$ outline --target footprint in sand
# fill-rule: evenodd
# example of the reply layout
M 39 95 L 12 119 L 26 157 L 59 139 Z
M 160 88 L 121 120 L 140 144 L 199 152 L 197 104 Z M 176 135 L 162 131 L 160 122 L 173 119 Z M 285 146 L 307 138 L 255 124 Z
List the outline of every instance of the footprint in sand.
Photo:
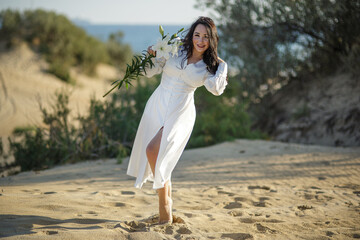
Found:
M 100 192 L 101 195 L 106 196 L 111 196 L 111 194 L 106 192 Z
M 253 206 L 258 207 L 266 207 L 267 203 L 264 201 L 269 200 L 271 199 L 267 197 L 260 197 L 258 202 L 254 201 L 252 202 Z
M 132 207 L 134 206 L 126 203 L 120 202 L 108 202 L 101 205 L 104 205 L 102 206 L 109 207 Z
M 46 231 L 41 231 L 42 234 L 51 235 L 58 234 L 58 231 L 50 230 L 44 230 Z
M 232 196 L 236 195 L 235 194 L 230 192 L 222 191 L 218 191 L 218 194 L 225 194 L 231 197 Z
M 126 221 L 122 223 L 120 223 L 120 227 L 121 227 L 127 231 L 129 232 L 140 231 L 145 231 L 147 227 L 147 224 L 142 222 L 141 222 L 134 220 L 136 221 L 129 221 L 131 222 Z
M 206 214 L 207 217 L 209 217 L 209 221 L 214 221 L 217 219 L 215 218 L 214 218 L 212 214 Z
M 190 234 L 193 232 L 191 230 L 186 227 L 180 227 L 176 232 L 180 234 Z
M 255 226 L 257 230 L 258 231 L 262 233 L 264 233 L 268 232 L 272 234 L 276 233 L 276 231 L 260 224 L 261 223 L 256 223 Z
M 231 202 L 227 204 L 223 207 L 226 209 L 229 209 L 242 208 L 242 204 L 238 202 Z
M 241 218 L 238 220 L 242 223 L 248 223 L 249 224 L 254 223 L 257 221 L 255 219 L 249 218 Z
M 97 214 L 97 212 L 93 211 L 87 211 L 86 214 Z
M 355 234 L 354 233 L 352 237 L 358 239 L 360 239 L 360 234 L 356 233 Z
M 253 239 L 253 236 L 251 234 L 243 233 L 225 233 L 221 235 L 221 238 L 228 238 L 236 240 L 240 240 Z
M 241 211 L 237 210 L 231 210 L 233 211 L 229 211 L 228 214 L 234 217 L 242 216 L 243 214 Z
M 135 195 L 135 192 L 131 191 L 121 191 L 121 194 L 124 195 Z
M 184 214 L 186 217 L 191 218 L 197 215 L 194 214 L 192 213 L 184 213 Z
M 50 194 L 56 194 L 58 192 L 49 191 L 51 192 L 44 192 L 43 194 L 49 195 Z
M 174 226 L 172 225 L 167 224 L 163 225 L 158 225 L 150 229 L 150 231 L 153 231 L 166 234 L 170 235 L 174 233 Z
M 176 232 L 175 239 L 184 239 L 184 236 L 181 235 L 187 235 L 192 233 L 192 231 L 188 228 L 185 226 L 180 226 L 180 227 L 173 224 L 174 225 L 167 224 L 161 225 L 155 225 L 149 229 L 151 230 L 149 231 L 154 231 L 159 233 L 168 234 L 174 234 L 174 232 Z
M 133 221 L 125 221 L 118 224 L 114 227 L 119 227 L 128 232 L 149 232 L 153 231 L 168 234 L 173 234 L 176 225 L 179 224 L 183 224 L 185 223 L 183 219 L 174 215 L 173 216 L 173 223 L 172 225 L 166 224 L 158 224 L 159 218 L 158 214 L 157 214 L 137 222 L 136 220 Z M 185 227 L 180 225 L 179 229 L 177 230 L 178 234 L 180 232 L 186 232 L 185 230 L 179 230 L 183 228 Z M 185 234 L 187 233 L 183 233 L 181 234 Z
M 79 224 L 95 224 L 104 223 L 108 221 L 109 220 L 98 219 L 82 218 L 75 218 L 77 219 L 73 219 L 72 222 Z
M 255 189 L 270 190 L 270 187 L 264 186 L 260 186 L 256 185 L 258 186 L 248 186 L 249 191 L 250 190 Z
M 276 219 L 266 219 L 264 220 L 263 221 L 263 222 L 274 223 L 283 223 L 284 221 Z
M 249 201 L 249 199 L 242 197 L 235 197 L 234 200 L 237 201 L 244 202 Z

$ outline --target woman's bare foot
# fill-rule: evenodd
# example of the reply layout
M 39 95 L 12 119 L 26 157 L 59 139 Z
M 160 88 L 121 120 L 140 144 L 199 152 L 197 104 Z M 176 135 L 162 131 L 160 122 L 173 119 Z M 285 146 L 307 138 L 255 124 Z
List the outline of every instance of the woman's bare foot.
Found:
M 170 199 L 169 195 L 171 196 L 169 191 L 171 187 L 169 186 L 171 185 L 168 181 L 166 184 L 165 182 L 164 188 L 158 189 L 159 201 L 159 223 L 172 223 L 173 219 L 172 214 L 172 207 L 173 203 L 171 197 Z
M 172 212 L 172 208 L 173 202 L 171 198 L 168 198 L 167 203 L 162 206 L 159 207 L 159 224 L 172 224 L 173 220 Z

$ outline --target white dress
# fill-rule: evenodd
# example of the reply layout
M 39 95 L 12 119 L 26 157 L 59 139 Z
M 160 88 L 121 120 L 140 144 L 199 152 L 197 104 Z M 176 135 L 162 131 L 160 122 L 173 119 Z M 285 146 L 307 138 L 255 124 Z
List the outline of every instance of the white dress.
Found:
M 208 72 L 206 68 L 206 64 L 201 60 L 193 64 L 188 64 L 186 59 L 182 70 L 181 63 L 182 59 L 186 58 L 186 53 L 179 52 L 179 56 L 172 56 L 166 61 L 163 59 L 155 59 L 154 66 L 146 71 L 146 76 L 150 77 L 156 74 L 163 73 L 160 83 L 149 99 L 147 103 L 137 131 L 129 161 L 127 174 L 136 177 L 135 187 L 140 188 L 148 180 L 153 181 L 153 189 L 163 188 L 165 183 L 171 179 L 171 174 L 183 151 L 188 141 L 194 126 L 196 116 L 196 112 L 194 102 L 194 91 L 199 87 L 204 85 L 208 91 L 215 95 L 221 95 L 226 87 L 227 65 L 225 62 L 221 62 L 215 75 Z M 155 168 L 155 178 L 153 175 L 146 154 L 146 147 L 162 126 L 163 131 L 159 150 Z

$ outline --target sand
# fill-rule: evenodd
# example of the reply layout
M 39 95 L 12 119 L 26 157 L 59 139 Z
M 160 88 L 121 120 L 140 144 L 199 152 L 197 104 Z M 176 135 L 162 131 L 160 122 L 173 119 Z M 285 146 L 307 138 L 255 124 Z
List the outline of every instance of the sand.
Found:
M 90 77 L 81 73 L 75 68 L 71 68 L 71 76 L 76 80 L 76 84 L 70 85 L 52 75 L 47 72 L 48 64 L 40 54 L 36 53 L 25 43 L 21 43 L 15 48 L 8 50 L 4 47 L 4 42 L 0 42 L 0 138 L 3 141 L 5 152 L 9 151 L 9 143 L 7 139 L 17 127 L 24 128 L 35 126 L 44 126 L 42 114 L 39 107 L 39 103 L 51 112 L 51 106 L 55 104 L 56 97 L 54 93 L 64 91 L 69 93 L 70 120 L 79 115 L 85 116 L 88 112 L 91 97 L 104 102 L 107 98 L 102 97 L 111 87 L 111 82 L 121 75 L 114 67 L 104 64 L 100 64 L 95 68 L 96 75 Z M 6 163 L 10 164 L 14 162 L 13 156 L 6 158 L 0 157 L 0 168 Z M 17 167 L 0 172 L 0 176 L 6 176 L 11 172 L 17 171 Z M 71 121 L 76 125 L 77 122 Z
M 157 195 L 149 182 L 141 190 L 133 187 L 134 179 L 126 175 L 128 159 L 124 159 L 122 164 L 117 164 L 115 159 L 106 159 L 61 166 L 38 172 L 26 172 L 0 179 L 0 237 L 7 239 L 353 239 L 360 238 L 360 148 L 341 148 L 292 144 L 268 141 L 237 140 L 209 147 L 189 150 L 185 151 L 173 173 L 174 224 L 156 225 L 157 203 Z
M 119 75 L 115 68 L 104 64 L 99 64 L 96 69 L 96 76 L 90 77 L 79 73 L 75 68 L 71 69 L 71 75 L 76 81 L 75 85 L 68 84 L 47 72 L 48 65 L 41 55 L 34 52 L 30 49 L 26 43 L 22 43 L 17 47 L 11 50 L 4 50 L 3 42 L 0 42 L 0 137 L 7 138 L 12 132 L 17 127 L 38 126 L 42 124 L 42 115 L 39 106 L 39 100 L 44 107 L 48 108 L 55 103 L 55 91 L 66 91 L 70 93 L 70 101 L 69 106 L 71 110 L 71 116 L 75 117 L 79 114 L 83 115 L 86 113 L 90 104 L 90 99 L 94 97 L 99 100 L 104 100 L 103 95 L 111 86 L 111 80 L 116 79 Z

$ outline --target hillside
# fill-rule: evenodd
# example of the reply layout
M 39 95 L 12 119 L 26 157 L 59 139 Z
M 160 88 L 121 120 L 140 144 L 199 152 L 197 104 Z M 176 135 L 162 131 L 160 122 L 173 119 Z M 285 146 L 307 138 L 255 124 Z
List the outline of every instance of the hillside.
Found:
M 304 81 L 293 81 L 273 95 L 265 98 L 261 107 L 267 110 L 257 116 L 260 120 L 254 125 L 269 133 L 275 140 L 309 144 L 316 144 L 334 146 L 360 146 L 360 81 L 349 74 L 342 73 L 338 73 L 331 76 L 319 78 L 321 77 L 308 76 Z
M 64 89 L 71 91 L 70 102 L 70 107 L 72 110 L 72 116 L 76 116 L 79 113 L 85 113 L 90 103 L 90 98 L 102 99 L 102 95 L 109 89 L 110 81 L 117 77 L 118 74 L 114 67 L 102 64 L 98 65 L 96 71 L 96 77 L 90 77 L 80 73 L 74 68 L 71 69 L 71 75 L 76 81 L 76 85 L 71 85 L 62 81 L 53 75 L 47 72 L 48 64 L 41 56 L 30 49 L 26 43 L 21 44 L 15 48 L 10 50 L 6 50 L 2 42 L 0 49 L 0 128 L 0 137 L 4 138 L 10 135 L 15 127 L 22 127 L 32 125 L 40 125 L 42 121 L 42 117 L 39 107 L 39 99 L 43 106 L 50 106 L 53 101 L 55 92 Z

